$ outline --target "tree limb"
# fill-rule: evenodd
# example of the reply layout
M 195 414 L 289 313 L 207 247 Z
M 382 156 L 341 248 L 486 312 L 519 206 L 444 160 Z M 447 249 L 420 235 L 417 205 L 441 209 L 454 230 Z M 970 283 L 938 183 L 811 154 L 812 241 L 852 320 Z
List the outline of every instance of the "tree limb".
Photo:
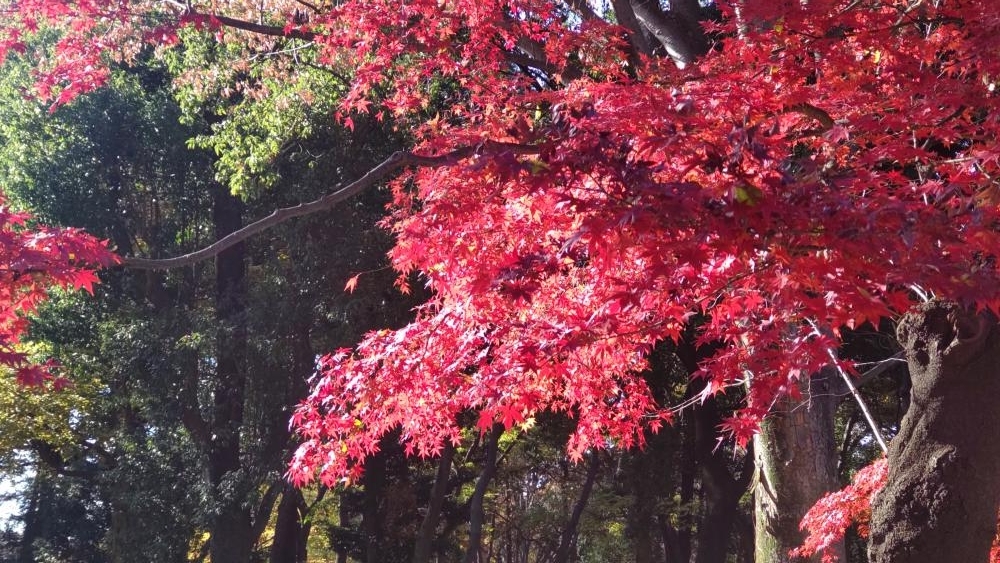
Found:
M 865 386 L 878 377 L 901 363 L 906 364 L 906 357 L 904 351 L 900 351 L 892 356 L 881 361 L 875 366 L 860 374 L 857 378 L 856 387 L 861 388 Z
M 630 0 L 632 9 L 636 17 L 663 46 L 675 63 L 683 67 L 693 62 L 695 58 L 705 53 L 709 47 L 703 31 L 696 22 L 689 22 L 678 14 L 671 12 L 663 12 L 658 5 L 650 0 Z
M 517 52 L 509 53 L 505 56 L 509 62 L 520 66 L 524 68 L 533 68 L 543 72 L 549 75 L 555 74 L 556 70 L 554 66 L 542 60 L 536 59 L 528 55 Z
M 261 232 L 294 218 L 329 210 L 337 204 L 365 191 L 397 170 L 410 166 L 437 167 L 453 165 L 464 159 L 476 156 L 494 156 L 505 153 L 525 155 L 539 153 L 541 149 L 537 146 L 487 141 L 482 143 L 458 148 L 445 154 L 434 156 L 422 156 L 406 151 L 397 151 L 357 180 L 314 201 L 276 210 L 266 217 L 233 232 L 210 245 L 194 252 L 171 258 L 157 259 L 130 257 L 124 258 L 118 266 L 132 269 L 147 270 L 162 270 L 187 266 L 214 257 L 223 251 Z
M 580 520 L 587 505 L 597 478 L 600 460 L 597 452 L 591 452 L 591 459 L 587 470 L 586 477 L 576 502 L 571 513 L 564 526 L 556 553 L 554 563 L 566 563 L 570 561 L 573 545 L 576 538 Z
M 573 10 L 577 12 L 584 21 L 594 21 L 602 19 L 593 9 L 586 0 L 567 0 L 566 4 Z
M 281 37 L 301 39 L 307 41 L 312 41 L 316 39 L 317 35 L 312 32 L 296 28 L 285 28 L 274 26 L 259 24 L 226 16 L 219 14 L 204 14 L 192 12 L 187 17 L 203 18 L 211 22 L 215 21 L 225 26 L 263 35 Z
M 797 113 L 813 119 L 820 123 L 820 127 L 801 131 L 791 136 L 794 139 L 799 139 L 818 136 L 823 134 L 833 128 L 836 123 L 832 116 L 824 110 L 818 107 L 808 103 L 800 103 L 785 108 L 782 113 Z
M 653 51 L 653 47 L 646 37 L 644 28 L 637 18 L 632 6 L 630 0 L 612 0 L 611 4 L 618 22 L 623 26 L 629 30 L 629 41 L 634 51 L 639 54 L 647 55 L 651 55 Z

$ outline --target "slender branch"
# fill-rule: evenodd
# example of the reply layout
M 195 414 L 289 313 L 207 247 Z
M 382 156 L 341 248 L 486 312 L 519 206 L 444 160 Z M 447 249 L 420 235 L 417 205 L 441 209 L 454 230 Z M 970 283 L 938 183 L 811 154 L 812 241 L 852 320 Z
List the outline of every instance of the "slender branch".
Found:
M 880 448 L 884 454 L 888 454 L 888 448 L 880 429 L 869 410 L 866 403 L 861 396 L 858 390 L 854 385 L 850 377 L 838 363 L 835 355 L 832 349 L 826 349 L 837 370 L 846 384 L 851 393 L 854 397 L 867 421 Z
M 588 503 L 597 478 L 600 461 L 599 454 L 595 450 L 591 455 L 591 459 L 581 491 L 572 511 L 564 526 L 556 553 L 554 563 L 566 563 L 570 561 L 572 548 L 576 538 L 580 520 Z
M 431 558 L 433 543 L 436 538 L 436 531 L 440 514 L 446 494 L 456 447 L 449 443 L 445 443 L 439 462 L 435 479 L 432 486 L 426 511 L 416 538 L 412 563 L 428 563 Z
M 255 23 L 219 14 L 198 12 L 191 7 L 189 3 L 185 3 L 178 0 L 166 0 L 167 3 L 172 5 L 180 10 L 182 17 L 188 20 L 201 21 L 220 24 L 229 27 L 269 36 L 294 38 L 312 41 L 317 37 L 316 33 L 294 28 L 286 32 L 286 28 Z M 313 6 L 307 2 L 299 2 L 309 6 Z
M 294 0 L 298 3 L 311 9 L 315 13 L 320 13 L 321 9 L 316 5 L 312 3 L 305 0 Z
M 397 151 L 357 180 L 314 201 L 276 210 L 267 216 L 227 235 L 214 243 L 199 250 L 173 258 L 153 259 L 130 257 L 122 259 L 121 267 L 144 270 L 162 270 L 187 266 L 214 257 L 223 251 L 257 234 L 294 218 L 329 210 L 337 204 L 365 191 L 399 169 L 411 166 L 428 167 L 432 168 L 453 165 L 464 159 L 476 156 L 494 156 L 505 153 L 525 155 L 539 153 L 541 149 L 537 146 L 488 141 L 480 144 L 461 147 L 439 156 L 423 156 L 404 151 Z
M 887 454 L 888 448 L 884 438 L 878 425 L 857 388 L 854 384 L 851 377 L 846 372 L 840 364 L 835 352 L 832 348 L 827 347 L 826 351 L 831 361 L 832 366 L 836 369 L 857 403 L 869 426 L 883 454 Z M 817 323 L 811 320 L 807 320 L 817 335 L 822 335 Z
M 865 386 L 873 380 L 900 363 L 906 364 L 905 352 L 901 351 L 894 355 L 879 362 L 878 364 L 862 373 L 857 379 L 856 387 L 861 388 Z
M 858 411 L 853 411 L 845 427 L 839 451 L 838 467 L 837 471 L 839 475 L 846 465 L 848 459 L 849 451 L 853 444 L 852 433 L 854 426 L 858 418 Z
M 498 443 L 504 429 L 503 425 L 495 424 L 484 439 L 485 457 L 483 468 L 476 483 L 472 496 L 468 502 L 470 516 L 469 521 L 469 531 L 466 551 L 462 561 L 466 563 L 475 563 L 480 560 L 480 552 L 483 526 L 484 522 L 484 500 L 491 481 L 495 475 L 497 470 Z
M 260 539 L 270 522 L 270 516 L 273 511 L 275 503 L 280 491 L 283 495 L 282 489 L 279 485 L 284 485 L 283 481 L 276 483 L 271 483 L 267 488 L 257 508 L 253 513 L 253 522 L 251 535 L 255 542 Z
M 820 123 L 820 127 L 798 131 L 789 137 L 794 140 L 820 136 L 833 128 L 836 123 L 834 119 L 824 110 L 818 107 L 808 103 L 801 103 L 785 108 L 781 113 L 797 113 L 813 119 Z

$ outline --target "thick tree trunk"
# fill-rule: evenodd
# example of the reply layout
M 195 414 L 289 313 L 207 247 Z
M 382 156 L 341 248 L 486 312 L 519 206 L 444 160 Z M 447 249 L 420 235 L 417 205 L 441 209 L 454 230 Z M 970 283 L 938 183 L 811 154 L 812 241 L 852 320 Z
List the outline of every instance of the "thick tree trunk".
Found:
M 890 444 L 888 484 L 873 502 L 869 556 L 871 563 L 934 563 L 941 562 L 986 563 L 996 530 L 1000 484 L 1000 410 L 996 405 L 1000 392 L 1000 333 L 995 317 L 970 313 L 953 304 L 933 302 L 904 318 L 897 333 L 906 352 L 912 381 L 910 408 L 902 422 L 900 431 Z
M 830 374 L 825 371 L 812 377 L 803 387 L 804 398 L 800 401 L 783 400 L 764 421 L 754 444 L 757 472 L 757 482 L 755 492 L 755 560 L 762 563 L 787 563 L 793 561 L 788 552 L 801 544 L 804 537 L 799 528 L 799 524 L 806 511 L 824 494 L 839 487 L 836 471 L 837 458 L 834 431 L 834 418 L 837 398 L 832 391 L 836 388 Z M 843 557 L 842 544 L 834 553 Z
M 305 503 L 301 491 L 289 484 L 285 484 L 281 500 L 279 504 L 274 531 L 274 536 L 270 551 L 270 563 L 306 563 L 306 543 L 307 537 L 303 528 L 302 515 L 305 508 Z

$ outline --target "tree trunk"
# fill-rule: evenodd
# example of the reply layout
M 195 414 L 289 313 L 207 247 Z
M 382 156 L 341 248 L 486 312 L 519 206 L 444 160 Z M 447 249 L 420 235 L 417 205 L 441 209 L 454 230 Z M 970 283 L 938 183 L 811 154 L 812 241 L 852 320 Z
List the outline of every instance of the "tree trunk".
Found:
M 435 481 L 432 487 L 428 503 L 428 507 L 417 535 L 412 563 L 429 563 L 438 525 L 439 516 L 447 493 L 449 480 L 455 448 L 449 443 L 444 446 L 439 462 Z
M 486 493 L 490 483 L 497 470 L 498 444 L 503 431 L 503 426 L 495 423 L 493 427 L 485 436 L 483 442 L 485 454 L 483 469 L 478 479 L 472 496 L 470 500 L 469 535 L 468 545 L 462 563 L 481 563 L 480 551 L 483 527 L 485 520 L 485 511 L 484 506 Z
M 630 474 L 628 478 L 630 484 L 632 501 L 627 510 L 626 518 L 628 535 L 631 539 L 632 549 L 632 562 L 637 563 L 653 563 L 656 545 L 660 539 L 654 535 L 658 499 L 663 492 L 658 488 L 661 484 L 658 473 L 662 467 L 656 469 L 653 448 L 649 447 L 645 452 L 632 452 L 630 462 Z
M 227 482 L 241 467 L 240 433 L 243 420 L 244 398 L 246 382 L 246 293 L 245 246 L 241 243 L 219 254 L 216 261 L 216 315 L 219 325 L 216 337 L 216 376 L 211 441 L 208 456 L 210 482 L 219 505 L 210 527 L 210 550 L 212 563 L 247 563 L 251 558 L 253 538 L 251 510 L 245 501 L 245 484 Z M 222 187 L 218 185 L 213 210 L 216 237 L 220 238 L 242 227 L 242 204 Z
M 40 480 L 45 478 L 36 469 L 36 473 L 32 480 L 29 496 L 29 501 L 23 516 L 23 530 L 21 536 L 21 542 L 17 562 L 20 563 L 34 563 L 36 560 L 34 547 L 35 541 L 39 535 L 41 524 L 38 513 L 39 505 L 39 498 L 41 494 L 41 484 Z
M 802 544 L 804 537 L 799 528 L 799 524 L 806 511 L 824 494 L 839 487 L 836 471 L 837 458 L 834 431 L 834 420 L 837 398 L 833 391 L 837 387 L 832 379 L 832 370 L 825 370 L 803 383 L 803 399 L 799 401 L 783 400 L 764 421 L 754 443 L 757 474 L 755 494 L 755 561 L 770 563 L 787 563 L 793 561 L 788 552 Z M 843 558 L 843 544 L 830 550 Z
M 342 528 L 348 528 L 350 525 L 350 512 L 346 498 L 347 497 L 346 492 L 342 490 L 338 495 L 338 506 L 339 526 Z M 346 549 L 342 546 L 334 546 L 334 549 L 337 555 L 336 563 L 347 563 L 348 559 L 348 554 Z
M 385 449 L 381 449 L 366 461 L 362 478 L 363 490 L 362 532 L 364 537 L 364 543 L 365 563 L 380 563 L 382 559 L 382 553 L 384 530 L 385 498 L 387 463 L 386 458 L 388 454 Z
M 718 426 L 723 422 L 715 398 L 707 400 L 694 411 L 695 437 L 697 458 L 701 465 L 701 469 L 704 498 L 704 511 L 698 526 L 696 563 L 726 563 L 731 544 L 731 539 L 741 513 L 739 506 L 740 499 L 750 486 L 753 469 L 753 451 L 746 452 L 739 475 L 734 476 L 729 469 L 724 453 L 715 447 Z
M 910 408 L 902 421 L 900 432 L 890 443 L 888 484 L 873 500 L 869 554 L 871 563 L 910 563 L 939 562 L 986 563 L 997 528 L 998 501 L 1000 497 L 1000 411 L 995 405 L 1000 395 L 1000 331 L 995 318 L 987 314 L 975 315 L 954 304 L 934 302 L 926 304 L 920 312 L 908 315 L 899 326 L 898 337 L 905 350 L 912 380 Z
M 598 475 L 599 463 L 599 458 L 596 452 L 592 452 L 590 462 L 588 466 L 586 477 L 579 496 L 561 535 L 560 543 L 556 553 L 554 563 L 569 563 L 571 559 L 572 549 L 575 544 L 579 523 L 588 502 Z
M 302 514 L 305 507 L 305 503 L 301 491 L 289 484 L 285 484 L 281 500 L 278 506 L 273 540 L 270 551 L 270 563 L 306 563 L 306 542 L 307 538 L 302 525 Z
M 309 527 L 303 520 L 306 513 L 306 503 L 300 490 L 286 483 L 283 487 L 282 498 L 279 504 L 273 542 L 270 551 L 270 563 L 304 563 L 307 559 L 307 544 Z M 307 389 L 306 383 L 314 368 L 315 356 L 310 339 L 311 318 L 305 317 L 295 324 L 288 336 L 288 344 L 292 354 L 292 360 L 285 388 L 285 404 L 294 404 L 305 396 Z M 269 429 L 267 435 L 272 444 L 265 452 L 261 459 L 287 458 L 285 451 L 290 442 L 291 434 L 289 426 L 283 418 L 278 418 L 281 423 Z M 264 514 L 257 514 L 256 518 L 259 524 L 263 523 Z

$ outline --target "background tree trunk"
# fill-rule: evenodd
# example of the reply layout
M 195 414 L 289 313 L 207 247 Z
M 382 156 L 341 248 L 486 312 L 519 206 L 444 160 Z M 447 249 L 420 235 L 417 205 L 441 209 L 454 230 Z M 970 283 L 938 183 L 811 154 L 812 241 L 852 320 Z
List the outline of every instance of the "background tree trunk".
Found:
M 469 537 L 463 563 L 482 563 L 480 556 L 480 550 L 485 519 L 485 497 L 491 481 L 495 475 L 497 470 L 498 444 L 503 431 L 503 426 L 499 424 L 494 424 L 493 428 L 485 435 L 482 442 L 485 453 L 484 457 L 483 468 L 478 479 L 472 496 L 469 502 Z
M 739 505 L 740 499 L 750 486 L 754 460 L 752 450 L 746 453 L 738 475 L 733 475 L 728 466 L 724 453 L 717 448 L 718 426 L 723 421 L 715 399 L 711 398 L 695 409 L 694 415 L 697 455 L 701 465 L 702 487 L 704 498 L 703 514 L 698 527 L 698 548 L 694 563 L 726 563 L 731 550 L 731 539 L 739 519 L 742 515 Z
M 432 554 L 434 541 L 436 537 L 440 513 L 448 491 L 448 483 L 451 473 L 452 463 L 455 452 L 455 447 L 449 443 L 444 446 L 439 462 L 435 480 L 431 491 L 427 509 L 416 538 L 413 559 L 412 563 L 429 563 Z
M 214 399 L 211 442 L 208 454 L 208 470 L 210 482 L 216 494 L 219 505 L 210 530 L 210 550 L 213 563 L 245 563 L 250 560 L 253 546 L 252 515 L 243 498 L 242 483 L 226 481 L 242 468 L 240 438 L 244 407 L 244 393 L 246 385 L 246 304 L 247 292 L 245 258 L 245 245 L 241 243 L 219 254 L 216 261 L 216 317 L 219 323 L 216 339 L 217 378 Z M 242 203 L 221 186 L 217 185 L 213 213 L 216 237 L 220 238 L 242 227 Z
M 302 515 L 305 509 L 305 502 L 300 490 L 289 484 L 285 484 L 283 490 L 277 513 L 273 540 L 270 551 L 270 563 L 304 563 L 306 559 L 306 542 L 307 538 L 303 528 Z
M 897 332 L 906 353 L 912 381 L 910 408 L 902 421 L 900 432 L 890 444 L 888 484 L 873 502 L 869 556 L 872 563 L 945 562 L 986 563 L 997 526 L 998 502 L 1000 495 L 1000 410 L 996 405 L 1000 392 L 1000 334 L 995 317 L 967 312 L 955 304 L 934 302 L 905 317 Z
M 600 460 L 596 452 L 592 452 L 586 475 L 586 478 L 576 503 L 564 527 L 556 554 L 554 563 L 569 563 L 576 540 L 579 523 L 588 502 L 598 475 Z
M 834 420 L 838 397 L 832 391 L 837 388 L 832 379 L 832 371 L 826 370 L 803 382 L 803 399 L 798 401 L 783 400 L 763 422 L 754 443 L 757 474 L 755 493 L 755 561 L 770 563 L 790 563 L 789 551 L 801 545 L 804 536 L 799 529 L 799 524 L 806 511 L 825 493 L 838 488 L 836 441 L 834 435 Z M 844 557 L 843 545 L 832 549 L 837 556 Z

